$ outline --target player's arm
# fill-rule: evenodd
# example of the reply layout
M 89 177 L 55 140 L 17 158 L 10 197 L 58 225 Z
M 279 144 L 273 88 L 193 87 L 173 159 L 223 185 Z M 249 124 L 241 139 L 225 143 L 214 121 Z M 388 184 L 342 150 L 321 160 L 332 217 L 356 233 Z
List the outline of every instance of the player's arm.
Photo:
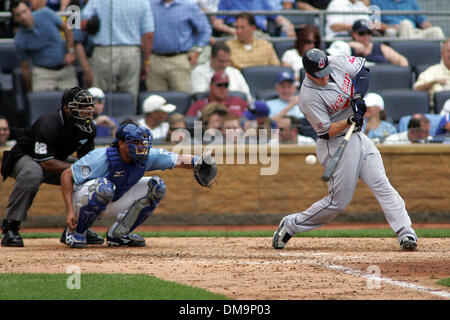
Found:
M 32 88 L 31 75 L 31 71 L 29 62 L 27 60 L 25 61 L 20 62 L 20 67 L 21 73 L 27 92 L 31 92 Z
M 178 157 L 176 165 L 175 164 L 174 168 L 181 168 L 188 169 L 192 169 L 194 164 L 199 158 L 198 156 L 193 155 L 189 155 L 181 154 L 183 155 L 178 155 Z
M 75 49 L 73 33 L 65 20 L 62 24 L 62 29 L 64 33 L 66 41 L 67 53 L 64 60 L 64 63 L 68 65 L 72 65 L 76 60 Z
M 333 122 L 331 123 L 329 128 L 328 135 L 330 139 L 341 133 L 349 127 L 350 127 L 350 125 L 347 120 L 340 120 L 342 121 Z
M 73 182 L 74 182 L 71 168 L 70 167 L 62 172 L 61 177 L 61 189 L 63 197 L 66 207 L 66 222 L 70 230 L 76 229 L 77 224 L 77 217 L 75 212 L 73 209 L 72 197 L 73 191 Z
M 71 163 L 70 163 L 63 161 L 58 160 L 53 158 L 53 159 L 43 161 L 39 162 L 39 163 L 44 171 L 55 173 L 60 173 L 62 172 L 69 167 L 70 167 Z

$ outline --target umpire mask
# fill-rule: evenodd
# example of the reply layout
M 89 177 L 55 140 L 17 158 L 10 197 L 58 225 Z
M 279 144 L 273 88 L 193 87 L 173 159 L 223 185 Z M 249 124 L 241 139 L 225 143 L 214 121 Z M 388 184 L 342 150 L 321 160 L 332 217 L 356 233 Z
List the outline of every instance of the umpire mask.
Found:
M 67 104 L 70 110 L 70 114 L 73 120 L 75 126 L 79 128 L 83 131 L 88 133 L 92 133 L 92 128 L 90 122 L 92 121 L 94 114 L 94 105 L 95 99 L 89 91 L 85 90 L 80 90 L 74 97 L 72 101 Z

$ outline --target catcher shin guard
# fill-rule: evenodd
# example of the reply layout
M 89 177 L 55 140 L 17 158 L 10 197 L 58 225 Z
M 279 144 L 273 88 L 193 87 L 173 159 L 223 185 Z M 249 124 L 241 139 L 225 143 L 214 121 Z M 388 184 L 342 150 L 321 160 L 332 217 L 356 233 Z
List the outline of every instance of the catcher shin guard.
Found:
M 108 203 L 111 202 L 114 196 L 115 185 L 106 178 L 97 178 L 93 184 L 88 189 L 88 194 L 83 196 L 78 203 L 76 203 L 75 207 L 78 218 L 76 232 L 82 234 L 90 227 L 105 209 Z
M 119 216 L 119 220 L 115 222 L 108 232 L 108 236 L 114 238 L 119 238 L 128 234 L 149 218 L 164 196 L 166 192 L 166 184 L 162 179 L 156 176 L 152 176 L 148 182 L 148 190 L 145 196 L 135 201 L 129 209 L 123 215 Z

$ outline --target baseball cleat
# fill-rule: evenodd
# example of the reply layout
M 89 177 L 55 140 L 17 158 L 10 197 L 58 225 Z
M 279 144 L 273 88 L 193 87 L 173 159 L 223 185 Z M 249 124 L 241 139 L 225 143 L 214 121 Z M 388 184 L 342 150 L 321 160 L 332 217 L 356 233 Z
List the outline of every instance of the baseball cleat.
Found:
M 72 248 L 84 248 L 86 245 L 86 239 L 85 234 L 83 234 L 74 232 L 72 233 L 66 233 L 66 236 L 65 243 Z
M 87 229 L 86 236 L 86 244 L 91 244 L 100 245 L 104 243 L 104 238 L 99 235 L 91 229 Z M 60 242 L 64 244 L 68 244 L 66 242 L 66 238 L 67 228 L 65 228 L 60 238 Z
M 284 224 L 286 217 L 282 219 L 278 228 L 275 232 L 273 236 L 272 244 L 275 249 L 283 249 L 289 240 L 292 236 L 288 233 L 286 228 Z
M 400 245 L 401 248 L 406 251 L 411 251 L 416 250 L 417 246 L 417 242 L 414 238 L 410 236 L 406 236 L 401 240 Z
M 144 238 L 136 234 L 131 233 L 118 238 L 113 238 L 107 235 L 107 242 L 108 246 L 121 246 L 138 247 L 142 247 L 146 246 L 146 242 Z

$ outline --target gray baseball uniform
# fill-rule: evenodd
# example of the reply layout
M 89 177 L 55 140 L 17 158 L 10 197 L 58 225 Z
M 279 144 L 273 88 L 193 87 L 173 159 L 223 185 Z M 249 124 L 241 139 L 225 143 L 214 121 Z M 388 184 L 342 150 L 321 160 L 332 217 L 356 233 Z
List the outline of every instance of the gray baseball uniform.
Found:
M 286 229 L 291 235 L 317 228 L 331 221 L 336 215 L 345 210 L 351 201 L 359 178 L 370 188 L 379 203 L 390 226 L 397 234 L 399 241 L 406 236 L 412 236 L 417 242 L 417 237 L 411 225 L 411 221 L 406 210 L 404 201 L 388 180 L 380 153 L 368 137 L 359 131 L 352 134 L 350 140 L 336 169 L 328 183 L 328 195 L 315 203 L 303 212 L 288 215 L 285 220 Z M 353 113 L 351 102 L 354 92 L 352 80 L 364 65 L 366 59 L 350 56 L 336 56 L 328 58 L 333 68 L 328 84 L 324 86 L 319 86 L 307 77 L 303 81 L 300 93 L 300 109 L 315 130 L 319 137 L 327 134 L 331 123 L 349 118 Z M 343 132 L 330 139 L 318 139 L 316 149 L 318 160 L 325 168 L 342 141 L 346 131 Z

